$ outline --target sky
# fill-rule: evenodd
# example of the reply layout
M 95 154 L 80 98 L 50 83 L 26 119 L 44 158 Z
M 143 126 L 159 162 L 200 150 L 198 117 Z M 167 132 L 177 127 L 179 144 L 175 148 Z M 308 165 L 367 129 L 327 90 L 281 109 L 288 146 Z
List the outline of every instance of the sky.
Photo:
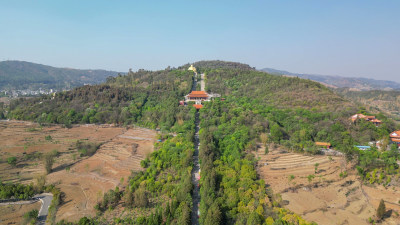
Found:
M 161 0 L 136 1 L 86 0 L 36 0 L 0 0 L 0 60 L 21 60 L 59 67 L 66 67 L 84 69 L 103 69 L 124 72 L 143 68 L 153 70 L 162 69 L 168 66 L 175 67 L 191 62 L 216 59 L 246 63 L 258 69 L 267 67 L 301 73 L 348 76 L 400 81 L 400 0 L 373 1 L 365 0 L 320 1 L 322 0 L 286 1 L 251 0 L 247 1 L 226 0 Z

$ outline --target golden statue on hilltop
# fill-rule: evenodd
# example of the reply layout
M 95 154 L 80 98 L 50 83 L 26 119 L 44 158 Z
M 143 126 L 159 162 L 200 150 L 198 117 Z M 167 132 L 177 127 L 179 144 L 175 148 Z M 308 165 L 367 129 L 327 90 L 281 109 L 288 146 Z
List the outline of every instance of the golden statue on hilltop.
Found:
M 187 69 L 192 71 L 196 73 L 197 73 L 196 69 L 193 65 L 193 64 Z

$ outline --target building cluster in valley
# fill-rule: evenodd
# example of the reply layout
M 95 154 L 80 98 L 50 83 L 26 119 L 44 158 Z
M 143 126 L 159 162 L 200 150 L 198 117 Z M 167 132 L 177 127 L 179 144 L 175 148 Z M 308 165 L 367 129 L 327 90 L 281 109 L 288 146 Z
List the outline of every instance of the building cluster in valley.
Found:
M 354 123 L 358 120 L 364 120 L 369 122 L 373 124 L 378 127 L 382 124 L 382 121 L 376 118 L 376 116 L 368 116 L 361 114 L 356 114 L 352 116 L 351 115 L 350 120 Z M 355 145 L 354 147 L 360 150 L 370 150 L 372 146 L 376 146 L 379 150 L 380 148 L 381 150 L 383 141 L 379 140 L 380 141 L 373 142 L 369 142 L 368 145 Z M 331 149 L 332 145 L 328 142 L 315 142 L 315 146 L 319 147 L 321 151 L 325 154 L 329 153 L 334 150 Z M 396 131 L 395 131 L 390 134 L 390 143 L 395 144 L 400 148 L 400 130 Z
M 40 88 L 37 90 L 26 89 L 24 90 L 2 90 L 0 91 L 0 95 L 2 95 L 10 97 L 15 98 L 23 96 L 33 96 L 46 95 L 51 94 L 57 92 L 56 90 L 50 89 L 44 89 Z

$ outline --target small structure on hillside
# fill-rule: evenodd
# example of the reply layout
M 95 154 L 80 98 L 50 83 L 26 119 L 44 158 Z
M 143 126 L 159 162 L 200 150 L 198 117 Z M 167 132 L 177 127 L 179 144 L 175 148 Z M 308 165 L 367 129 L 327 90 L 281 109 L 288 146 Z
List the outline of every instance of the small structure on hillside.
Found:
M 363 119 L 372 123 L 376 126 L 377 126 L 381 125 L 382 121 L 377 119 L 375 116 L 368 116 L 361 114 L 356 114 L 352 116 L 351 115 L 351 119 L 353 123 L 357 121 L 359 119 Z
M 396 131 L 395 131 L 390 134 L 390 138 L 392 143 L 394 143 L 398 145 L 399 148 L 400 146 L 400 130 Z
M 326 149 L 330 149 L 331 145 L 329 142 L 315 142 L 315 145 L 319 147 L 322 147 Z
M 359 149 L 360 150 L 364 150 L 362 151 L 369 150 L 371 149 L 371 146 L 353 146 L 355 147 Z

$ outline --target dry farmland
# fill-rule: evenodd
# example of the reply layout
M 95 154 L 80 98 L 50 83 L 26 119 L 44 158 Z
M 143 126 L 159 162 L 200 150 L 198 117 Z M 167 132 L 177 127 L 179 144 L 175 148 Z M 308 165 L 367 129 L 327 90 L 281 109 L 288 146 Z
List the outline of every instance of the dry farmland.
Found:
M 391 217 L 385 220 L 384 224 L 400 224 L 400 218 L 395 214 L 400 211 L 400 206 L 398 202 L 400 199 L 400 187 L 392 187 L 388 188 L 378 187 L 368 187 L 361 184 L 354 170 L 350 165 L 346 165 L 345 161 L 342 157 L 314 156 L 310 156 L 294 153 L 289 153 L 279 149 L 274 149 L 267 155 L 264 154 L 264 149 L 260 148 L 257 153 L 257 157 L 261 157 L 258 163 L 258 173 L 272 189 L 276 193 L 280 194 L 287 208 L 297 213 L 307 220 L 316 222 L 319 224 L 333 225 L 340 224 L 368 224 L 368 217 L 374 217 L 376 209 L 381 198 L 385 199 L 387 209 L 392 210 Z M 348 171 L 347 177 L 340 177 L 340 172 Z M 295 179 L 288 179 L 292 174 Z M 318 163 L 317 174 L 315 164 Z M 314 176 L 314 178 L 306 178 L 310 175 Z
M 140 128 L 123 128 L 110 125 L 79 125 L 69 129 L 60 126 L 42 127 L 35 123 L 16 121 L 0 121 L 0 128 L 0 179 L 4 182 L 17 182 L 28 183 L 35 182 L 35 176 L 41 175 L 45 173 L 44 165 L 40 156 L 49 152 L 58 152 L 53 168 L 53 172 L 46 176 L 47 184 L 56 184 L 65 194 L 64 202 L 60 207 L 57 213 L 57 220 L 64 219 L 74 221 L 83 216 L 95 216 L 94 206 L 105 192 L 118 186 L 123 187 L 132 171 L 141 170 L 140 161 L 153 151 L 153 145 L 156 138 L 156 131 Z M 92 157 L 81 157 L 76 146 L 77 141 L 88 143 L 97 143 L 102 145 Z M 16 166 L 9 165 L 6 160 L 11 157 L 17 157 L 17 162 Z

